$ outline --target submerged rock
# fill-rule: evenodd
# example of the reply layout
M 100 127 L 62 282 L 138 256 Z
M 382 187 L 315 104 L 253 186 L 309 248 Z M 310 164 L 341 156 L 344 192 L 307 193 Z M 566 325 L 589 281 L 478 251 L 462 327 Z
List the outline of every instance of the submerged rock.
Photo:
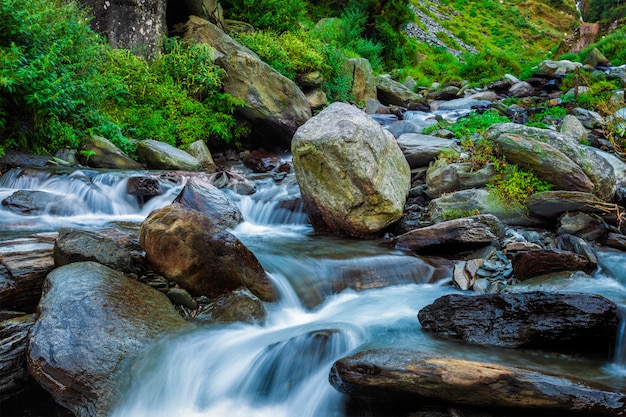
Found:
M 356 107 L 341 103 L 334 103 L 301 127 L 293 137 L 292 148 L 294 169 L 301 190 L 303 203 L 315 230 L 323 233 L 342 234 L 358 237 L 368 236 L 395 222 L 401 217 L 410 185 L 410 168 L 395 140 L 368 116 Z
M 473 296 L 457 294 L 452 294 L 441 297 L 419 311 L 418 318 L 424 331 L 433 332 L 442 337 L 474 344 L 516 348 L 548 348 L 559 351 L 595 352 L 604 356 L 615 341 L 620 320 L 614 303 L 599 295 L 570 293 L 528 292 L 526 293 L 505 293 L 477 295 Z
M 592 415 L 620 415 L 626 412 L 626 395 L 559 376 L 555 376 L 516 367 L 449 357 L 444 357 L 406 350 L 370 350 L 336 361 L 330 372 L 329 382 L 339 391 L 352 397 L 368 399 L 373 402 L 384 400 L 398 402 L 419 408 L 426 400 L 492 409 L 508 409 L 516 414 L 522 412 L 526 415 L 538 415 L 568 412 L 580 412 Z

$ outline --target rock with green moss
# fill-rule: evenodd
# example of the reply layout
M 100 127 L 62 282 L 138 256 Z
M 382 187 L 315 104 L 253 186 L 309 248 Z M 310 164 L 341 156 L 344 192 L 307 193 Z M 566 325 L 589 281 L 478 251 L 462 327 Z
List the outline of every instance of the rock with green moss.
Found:
M 504 134 L 511 134 L 518 135 L 524 138 L 547 144 L 566 156 L 579 167 L 592 184 L 591 192 L 605 201 L 612 201 L 616 190 L 616 180 L 613 166 L 604 158 L 591 148 L 581 145 L 572 137 L 550 130 L 531 127 L 513 123 L 502 123 L 491 126 L 486 132 L 486 138 L 495 141 Z M 534 145 L 533 149 L 529 148 L 521 151 L 519 165 L 524 167 L 524 161 L 530 159 L 540 159 L 549 164 L 549 158 L 545 153 L 535 154 L 541 150 Z M 554 184 L 558 188 L 556 183 L 548 177 L 544 178 L 536 172 L 538 177 L 546 180 Z M 583 189 L 560 188 L 566 190 L 587 191 Z M 509 159 L 507 154 L 507 162 L 518 163 Z M 558 171 L 555 165 L 554 172 Z M 561 178 L 566 174 L 562 173 Z
M 83 158 L 85 163 L 90 166 L 96 168 L 119 169 L 132 170 L 141 169 L 142 165 L 129 157 L 111 142 L 103 137 L 97 136 L 89 136 L 84 139 L 81 148 L 80 153 Z
M 356 103 L 367 103 L 370 98 L 377 98 L 376 78 L 374 75 L 370 62 L 364 58 L 351 58 L 346 63 L 348 72 L 352 75 L 352 94 Z
M 201 167 L 200 161 L 186 152 L 170 145 L 166 143 L 153 140 L 145 140 L 140 142 L 137 147 L 137 154 L 140 160 L 150 169 L 165 170 L 171 170 L 198 171 Z
M 437 223 L 458 218 L 467 217 L 478 214 L 490 214 L 495 216 L 508 225 L 513 226 L 540 226 L 543 222 L 541 220 L 528 214 L 524 207 L 514 204 L 509 204 L 501 201 L 486 189 L 481 188 L 477 189 L 469 189 L 446 194 L 431 201 L 428 206 L 429 215 L 432 222 Z
M 262 61 L 257 54 L 241 45 L 212 23 L 191 15 L 185 29 L 185 38 L 206 43 L 215 49 L 215 63 L 226 71 L 227 75 L 224 81 L 225 92 L 245 101 L 245 106 L 237 108 L 236 112 L 252 124 L 253 131 L 268 140 L 283 145 L 288 145 L 297 128 L 312 116 L 309 104 L 304 94 L 295 83 L 278 72 Z
M 566 155 L 549 144 L 518 134 L 503 133 L 493 140 L 498 146 L 508 162 L 519 166 L 534 173 L 538 178 L 552 183 L 556 190 L 594 192 L 594 185 L 580 167 Z
M 410 168 L 394 138 L 372 119 L 356 107 L 341 103 L 333 103 L 298 129 L 293 139 L 292 148 L 294 170 L 301 190 L 303 203 L 315 230 L 322 233 L 337 234 L 359 237 L 368 236 L 395 222 L 401 217 L 410 185 Z

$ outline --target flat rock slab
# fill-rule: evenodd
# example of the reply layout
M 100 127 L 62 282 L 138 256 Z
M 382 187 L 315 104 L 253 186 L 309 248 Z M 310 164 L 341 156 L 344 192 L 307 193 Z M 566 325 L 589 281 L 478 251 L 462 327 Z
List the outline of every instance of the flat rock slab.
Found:
M 530 196 L 526 204 L 530 213 L 537 216 L 546 218 L 555 219 L 566 212 L 581 211 L 581 212 L 598 213 L 602 213 L 603 201 L 591 193 L 572 191 L 549 191 L 535 194 Z
M 475 248 L 488 245 L 504 236 L 505 228 L 501 221 L 493 215 L 479 215 L 442 222 L 431 226 L 413 230 L 397 237 L 394 241 L 396 248 L 405 249 L 421 252 L 443 251 L 448 252 Z
M 519 252 L 512 256 L 511 261 L 515 278 L 523 281 L 532 277 L 552 272 L 586 270 L 590 268 L 589 260 L 582 256 L 572 252 L 563 250 L 541 249 Z
M 593 351 L 605 355 L 616 338 L 620 319 L 617 313 L 617 306 L 611 301 L 598 294 L 537 292 L 488 294 L 476 295 L 450 294 L 439 298 L 419 311 L 418 318 L 424 331 L 433 332 L 441 337 L 475 344 L 514 348 L 548 348 L 560 351 Z
M 620 415 L 626 412 L 626 398 L 623 394 L 588 385 L 559 376 L 554 376 L 515 367 L 448 357 L 436 356 L 408 350 L 372 350 L 339 360 L 332 367 L 329 378 L 331 384 L 339 391 L 354 397 L 379 399 L 400 398 L 405 402 L 413 402 L 417 408 L 426 399 L 475 407 L 515 409 L 516 413 L 525 410 L 564 412 L 581 412 L 596 416 L 603 415 Z

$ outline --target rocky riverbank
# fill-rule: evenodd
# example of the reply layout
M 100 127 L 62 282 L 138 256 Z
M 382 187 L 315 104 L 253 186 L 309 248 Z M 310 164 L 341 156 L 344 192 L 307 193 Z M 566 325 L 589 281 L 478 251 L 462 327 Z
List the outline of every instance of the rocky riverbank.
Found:
M 544 62 L 534 78 L 523 82 L 508 76 L 482 89 L 451 85 L 417 93 L 387 77 L 375 78 L 365 70 L 363 84 L 370 87 L 367 108 L 336 102 L 305 122 L 307 115 L 293 125 L 281 122 L 281 139 L 296 131 L 291 143 L 292 164 L 269 152 L 255 150 L 234 156 L 251 170 L 279 182 L 297 180 L 302 199 L 280 201 L 286 211 L 306 210 L 316 233 L 375 239 L 410 253 L 446 256 L 449 284 L 458 287 L 459 295 L 438 300 L 418 313 L 423 330 L 466 343 L 527 349 L 572 350 L 595 357 L 607 355 L 620 326 L 616 304 L 603 297 L 575 293 L 561 294 L 561 289 L 598 269 L 597 250 L 625 251 L 624 202 L 626 166 L 602 132 L 608 118 L 576 107 L 565 117 L 550 120 L 552 128 L 534 128 L 520 124 L 535 107 L 559 103 L 562 95 L 556 87 L 566 73 L 579 70 L 570 62 Z M 175 183 L 182 191 L 167 206 L 151 213 L 138 230 L 61 228 L 56 232 L 2 241 L 0 303 L 2 311 L 0 357 L 0 403 L 37 384 L 44 387 L 57 402 L 77 416 L 107 416 L 125 376 L 119 371 L 158 338 L 192 329 L 200 321 L 211 324 L 237 321 L 263 323 L 266 303 L 276 300 L 277 291 L 253 253 L 228 230 L 242 221 L 241 213 L 219 188 L 246 195 L 256 192 L 254 182 L 230 169 L 232 152 L 213 156 L 202 142 L 194 144 L 187 153 L 155 141 L 142 141 L 133 161 L 101 137 L 84 142 L 91 156 L 81 162 L 92 168 L 143 170 L 130 181 L 126 193 L 143 205 Z M 623 393 L 561 376 L 480 362 L 434 357 L 403 351 L 369 351 L 338 361 L 331 371 L 331 383 L 342 392 L 372 406 L 399 397 L 407 405 L 443 401 L 480 410 L 497 408 L 548 415 L 555 412 L 594 415 L 620 415 L 626 410 Z M 465 163 L 435 164 L 442 153 L 462 146 L 444 130 L 425 135 L 421 131 L 442 117 L 441 110 L 456 116 L 495 108 L 512 121 L 491 126 L 481 138 L 499 149 L 510 163 L 518 163 L 553 185 L 552 191 L 531 195 L 522 208 L 496 202 L 489 187 L 494 174 L 488 165 L 479 169 Z M 83 202 L 66 200 L 51 192 L 22 189 L 1 200 L 5 208 L 18 215 L 81 213 Z M 28 168 L 41 169 L 49 160 L 78 168 L 71 155 L 42 159 L 9 154 L 2 160 L 2 175 L 27 176 Z M 620 107 L 613 120 L 626 110 L 622 90 L 612 93 Z M 510 96 L 528 101 L 529 107 L 503 104 Z M 605 69 L 626 84 L 624 69 Z M 412 112 L 426 113 L 419 123 L 409 120 Z M 360 281 L 343 287 L 362 288 Z

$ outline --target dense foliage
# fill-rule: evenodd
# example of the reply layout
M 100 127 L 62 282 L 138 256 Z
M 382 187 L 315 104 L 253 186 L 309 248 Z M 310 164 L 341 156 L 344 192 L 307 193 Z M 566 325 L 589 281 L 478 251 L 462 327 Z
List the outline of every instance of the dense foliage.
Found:
M 122 50 L 113 50 L 89 28 L 89 13 L 75 3 L 62 0 L 3 0 L 0 5 L 0 155 L 8 148 L 21 148 L 41 153 L 53 152 L 63 147 L 78 148 L 83 137 L 90 134 L 102 134 L 126 151 L 132 150 L 132 139 L 159 139 L 178 146 L 183 146 L 199 139 L 219 138 L 228 141 L 237 136 L 233 115 L 234 108 L 241 104 L 221 91 L 222 71 L 211 64 L 211 49 L 198 45 L 189 46 L 175 41 L 166 42 L 167 52 L 152 63 Z
M 584 13 L 585 20 L 590 22 L 611 21 L 615 21 L 626 17 L 626 2 L 623 0 L 588 0 L 587 7 Z

